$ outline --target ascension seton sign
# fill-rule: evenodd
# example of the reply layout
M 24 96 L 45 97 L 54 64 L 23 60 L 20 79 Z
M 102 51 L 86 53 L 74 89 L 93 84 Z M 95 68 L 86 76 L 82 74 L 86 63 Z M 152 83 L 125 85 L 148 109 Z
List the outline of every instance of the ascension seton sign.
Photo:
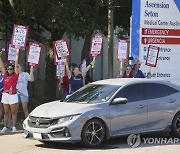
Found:
M 133 57 L 138 57 L 143 63 L 140 68 L 146 73 L 148 72 L 148 68 L 145 64 L 147 58 L 147 54 L 149 46 L 151 45 L 159 47 L 159 53 L 156 68 L 152 68 L 152 78 L 157 78 L 169 80 L 175 83 L 180 84 L 180 67 L 176 67 L 180 65 L 180 58 L 180 19 L 180 0 L 133 0 L 132 22 L 131 41 L 131 53 Z

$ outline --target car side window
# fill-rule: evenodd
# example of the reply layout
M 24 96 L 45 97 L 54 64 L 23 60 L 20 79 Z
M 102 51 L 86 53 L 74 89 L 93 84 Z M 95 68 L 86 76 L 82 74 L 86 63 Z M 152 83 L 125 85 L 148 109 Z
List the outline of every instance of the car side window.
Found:
M 177 92 L 177 90 L 173 88 L 163 84 L 153 83 L 147 83 L 145 84 L 146 92 L 146 99 L 153 99 L 167 96 Z
M 167 86 L 168 93 L 169 95 L 179 92 L 178 90 L 171 87 Z
M 132 84 L 134 85 L 130 85 L 123 88 L 119 91 L 115 97 L 115 98 L 124 97 L 122 98 L 126 98 L 128 99 L 128 103 L 129 102 L 139 101 L 143 99 L 142 91 L 142 87 L 141 84 Z

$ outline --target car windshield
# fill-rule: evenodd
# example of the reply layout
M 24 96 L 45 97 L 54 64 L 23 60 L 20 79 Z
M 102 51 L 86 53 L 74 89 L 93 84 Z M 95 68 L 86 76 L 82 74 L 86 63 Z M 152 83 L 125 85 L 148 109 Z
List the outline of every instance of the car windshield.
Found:
M 91 84 L 89 85 L 88 85 L 80 89 L 65 100 L 65 102 L 84 103 L 102 103 L 108 100 L 120 87 L 121 86 L 113 85 L 103 85 Z

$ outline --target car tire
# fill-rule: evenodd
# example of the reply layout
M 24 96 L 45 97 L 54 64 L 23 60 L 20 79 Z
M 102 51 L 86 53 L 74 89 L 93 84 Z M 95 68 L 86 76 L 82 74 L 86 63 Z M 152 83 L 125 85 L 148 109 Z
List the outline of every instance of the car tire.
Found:
M 180 138 L 180 113 L 177 113 L 174 118 L 172 124 L 172 132 L 174 136 Z
M 92 119 L 88 121 L 84 126 L 82 130 L 81 137 L 82 141 L 82 145 L 83 144 L 88 147 L 96 147 L 102 144 L 105 139 L 106 130 L 104 124 L 100 120 L 96 119 Z

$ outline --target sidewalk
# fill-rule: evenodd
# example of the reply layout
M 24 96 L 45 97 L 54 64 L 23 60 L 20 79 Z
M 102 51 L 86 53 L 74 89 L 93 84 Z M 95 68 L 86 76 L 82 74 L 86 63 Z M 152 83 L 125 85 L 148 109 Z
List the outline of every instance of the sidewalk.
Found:
M 23 133 L 23 130 L 22 123 L 19 123 L 18 121 L 16 128 L 17 128 L 17 132 L 12 132 L 12 131 L 9 127 L 6 133 L 2 133 L 0 132 L 0 136 L 3 135 L 11 135 L 16 134 Z M 0 131 L 1 131 L 4 126 L 3 127 L 3 122 L 0 122 Z

